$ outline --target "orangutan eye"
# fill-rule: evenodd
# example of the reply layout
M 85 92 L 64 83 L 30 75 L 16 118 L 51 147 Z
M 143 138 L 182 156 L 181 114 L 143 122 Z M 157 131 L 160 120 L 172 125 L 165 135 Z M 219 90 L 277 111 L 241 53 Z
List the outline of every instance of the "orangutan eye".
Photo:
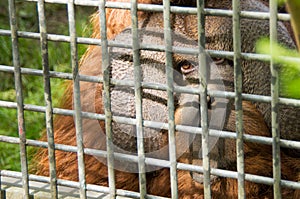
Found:
M 190 62 L 185 60 L 180 62 L 179 61 L 178 66 L 179 66 L 181 71 L 183 74 L 187 74 L 195 70 L 195 68 L 196 70 L 195 65 L 194 65 Z
M 213 59 L 213 60 L 216 65 L 220 65 L 220 64 L 224 63 L 225 59 L 225 58 L 216 57 L 214 58 Z
M 224 58 L 217 57 L 219 58 L 216 57 L 214 58 L 213 59 L 214 63 L 217 65 L 228 65 L 233 66 L 233 60 Z
M 181 67 L 183 70 L 188 70 L 193 68 L 194 67 L 190 64 L 186 64 Z

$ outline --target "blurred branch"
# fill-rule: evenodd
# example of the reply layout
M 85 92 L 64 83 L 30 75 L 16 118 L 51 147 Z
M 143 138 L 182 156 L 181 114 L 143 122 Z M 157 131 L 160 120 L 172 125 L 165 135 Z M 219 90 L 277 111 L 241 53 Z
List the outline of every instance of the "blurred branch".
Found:
M 286 3 L 288 11 L 291 15 L 291 22 L 295 37 L 299 53 L 300 51 L 300 0 L 286 0 Z

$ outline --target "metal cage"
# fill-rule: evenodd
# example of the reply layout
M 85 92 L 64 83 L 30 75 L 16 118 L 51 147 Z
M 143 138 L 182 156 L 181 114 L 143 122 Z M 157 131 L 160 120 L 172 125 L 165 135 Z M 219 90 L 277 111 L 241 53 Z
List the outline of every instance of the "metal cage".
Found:
M 237 124 L 242 124 L 242 104 L 242 100 L 271 103 L 272 107 L 278 107 L 278 103 L 296 107 L 300 107 L 300 101 L 296 99 L 280 98 L 278 94 L 278 82 L 273 84 L 271 96 L 262 96 L 242 93 L 241 70 L 239 66 L 242 59 L 271 61 L 271 71 L 276 70 L 270 56 L 251 53 L 243 53 L 241 49 L 240 26 L 240 18 L 247 18 L 265 20 L 269 20 L 271 41 L 276 41 L 276 34 L 277 20 L 289 21 L 289 14 L 278 14 L 276 1 L 270 0 L 270 13 L 240 10 L 239 0 L 233 0 L 233 10 L 209 9 L 204 7 L 204 1 L 199 0 L 197 7 L 189 7 L 171 6 L 168 0 L 163 0 L 163 5 L 139 4 L 135 0 L 127 3 L 91 0 L 24 0 L 24 2 L 35 2 L 38 9 L 38 20 L 40 32 L 34 32 L 20 31 L 17 26 L 18 18 L 16 14 L 15 0 L 9 0 L 9 8 L 10 30 L 0 29 L 0 36 L 11 37 L 13 58 L 12 65 L 0 65 L 1 72 L 14 74 L 16 97 L 16 101 L 6 101 L 0 100 L 0 107 L 17 110 L 19 137 L 0 135 L 0 142 L 12 144 L 19 144 L 21 157 L 21 172 L 5 170 L 0 170 L 1 197 L 5 198 L 5 186 L 12 186 L 21 187 L 22 197 L 28 198 L 42 187 L 51 193 L 51 198 L 57 198 L 65 186 L 80 192 L 72 193 L 68 192 L 69 196 L 84 198 L 91 197 L 100 197 L 102 192 L 112 197 L 121 196 L 125 197 L 142 198 L 146 195 L 145 188 L 139 193 L 116 189 L 114 179 L 109 179 L 110 187 L 102 187 L 85 183 L 83 154 L 96 155 L 107 157 L 109 167 L 113 164 L 113 158 L 123 158 L 138 162 L 140 174 L 140 187 L 146 187 L 145 172 L 144 168 L 145 164 L 153 164 L 143 153 L 142 147 L 138 157 L 124 157 L 120 154 L 114 154 L 108 143 L 107 151 L 84 148 L 82 141 L 82 119 L 87 118 L 105 120 L 107 126 L 111 125 L 113 118 L 111 114 L 109 105 L 110 101 L 109 96 L 106 100 L 105 114 L 90 113 L 81 111 L 79 81 L 103 83 L 104 91 L 108 91 L 111 84 L 123 84 L 132 86 L 136 88 L 141 86 L 141 82 L 115 82 L 106 76 L 98 77 L 79 75 L 78 70 L 77 44 L 99 45 L 102 49 L 103 56 L 102 61 L 103 65 L 109 65 L 108 52 L 108 46 L 125 46 L 107 40 L 105 8 L 125 9 L 131 10 L 133 38 L 137 36 L 137 10 L 156 12 L 162 12 L 164 17 L 164 32 L 165 38 L 171 37 L 170 33 L 171 25 L 169 21 L 171 13 L 181 13 L 193 15 L 198 15 L 198 20 L 204 20 L 205 15 L 225 17 L 231 17 L 233 21 L 233 30 L 234 52 L 225 51 L 205 50 L 209 55 L 219 57 L 229 57 L 234 60 L 235 68 L 235 92 L 216 92 L 208 90 L 204 87 L 191 89 L 181 89 L 181 92 L 234 99 L 237 106 Z M 245 180 L 274 186 L 274 198 L 281 198 L 281 186 L 300 190 L 300 183 L 280 179 L 280 164 L 275 163 L 280 159 L 280 147 L 300 149 L 300 141 L 279 139 L 277 113 L 278 109 L 272 108 L 272 116 L 273 137 L 269 138 L 251 135 L 243 135 L 243 125 L 237 126 L 236 132 L 216 131 L 208 129 L 207 125 L 198 128 L 175 125 L 174 120 L 174 103 L 169 98 L 169 124 L 164 124 L 163 128 L 168 129 L 170 146 L 169 150 L 175 152 L 175 139 L 174 134 L 175 130 L 190 131 L 202 135 L 203 143 L 203 165 L 191 165 L 177 162 L 176 156 L 170 156 L 170 161 L 157 160 L 155 164 L 169 167 L 171 174 L 171 182 L 172 198 L 178 198 L 176 173 L 179 169 L 202 173 L 204 177 L 204 188 L 205 198 L 210 198 L 210 175 L 232 178 L 238 179 L 239 185 L 239 196 L 243 197 L 245 193 L 243 184 Z M 218 135 L 223 138 L 236 139 L 237 149 L 242 149 L 244 140 L 272 145 L 275 151 L 273 158 L 273 178 L 253 175 L 244 173 L 243 151 L 237 150 L 237 172 L 211 168 L 208 163 L 209 159 L 207 141 L 208 133 Z M 29 174 L 28 169 L 28 156 L 25 149 L 29 146 L 49 148 L 50 170 L 55 168 L 54 155 L 55 150 L 63 150 L 77 153 L 79 161 L 79 182 L 75 182 L 59 179 L 54 175 L 46 177 Z M 100 14 L 101 28 L 101 39 L 77 37 L 75 23 L 75 6 L 89 6 L 97 8 Z M 74 116 L 76 120 L 77 147 L 54 143 L 52 121 L 55 114 Z M 70 43 L 71 51 L 71 57 L 72 73 L 66 73 L 50 70 L 48 59 L 48 41 L 54 41 Z M 74 85 L 74 110 L 68 110 L 52 107 L 50 80 L 53 78 L 72 80 Z M 69 31 L 69 35 L 47 34 L 45 12 L 46 3 L 53 4 L 63 4 L 67 6 Z M 42 60 L 42 70 L 21 67 L 20 62 L 21 57 L 18 42 L 19 38 L 40 40 Z M 22 83 L 21 79 L 23 75 L 39 76 L 43 77 L 44 83 L 45 107 L 32 104 L 25 104 L 22 92 Z M 46 113 L 46 129 L 49 135 L 48 142 L 39 141 L 26 138 L 25 123 L 24 125 L 25 111 Z M 141 103 L 137 103 L 136 110 L 140 110 L 135 119 L 125 118 L 114 118 L 115 121 L 134 124 L 139 128 L 156 124 L 141 120 Z M 171 40 L 165 39 L 166 45 L 162 50 L 166 52 L 166 69 L 172 67 L 172 45 Z M 168 79 L 167 85 L 160 88 L 166 90 L 171 95 L 177 88 L 173 88 L 172 79 Z M 140 45 L 136 39 L 128 47 L 135 49 Z M 134 62 L 138 63 L 140 53 L 133 52 Z M 112 139 L 110 127 L 106 130 L 107 140 Z M 203 34 L 199 34 L 199 45 L 204 46 Z M 200 31 L 204 29 L 204 22 L 200 21 L 199 26 Z M 108 176 L 114 176 L 114 170 L 110 167 Z M 207 112 L 207 106 L 202 102 L 203 113 Z M 203 116 L 201 122 L 203 124 L 207 123 L 207 117 Z M 190 50 L 192 54 L 197 54 L 202 52 Z M 277 78 L 278 74 L 274 71 L 273 78 Z M 152 85 L 143 84 L 146 89 Z M 146 196 L 151 198 L 162 198 L 155 196 Z M 143 146 L 142 142 L 138 142 L 138 146 Z M 142 95 L 137 90 L 136 95 Z M 154 50 L 160 46 L 153 46 Z M 91 196 L 92 192 L 97 195 Z

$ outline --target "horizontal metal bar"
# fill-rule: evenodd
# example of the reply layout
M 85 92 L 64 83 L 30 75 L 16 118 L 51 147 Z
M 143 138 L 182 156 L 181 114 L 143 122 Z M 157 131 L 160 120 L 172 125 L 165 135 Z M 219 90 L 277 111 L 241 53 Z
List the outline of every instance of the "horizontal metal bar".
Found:
M 260 136 L 244 134 L 243 139 L 246 141 L 259 143 L 263 144 L 272 145 L 272 138 Z M 225 138 L 236 139 L 236 133 L 227 131 L 222 131 L 210 129 L 209 134 L 211 136 L 217 136 L 221 138 Z M 195 134 L 202 134 L 202 127 L 194 127 L 183 125 L 176 125 L 176 130 L 182 132 L 190 133 Z M 144 120 L 144 127 L 168 130 L 168 124 L 166 123 Z M 283 147 L 296 149 L 300 149 L 300 141 L 296 141 L 290 140 L 280 139 L 280 146 Z M 135 119 L 117 116 L 113 116 L 113 121 L 120 123 L 133 125 L 137 124 Z M 103 114 L 92 113 L 86 112 L 82 112 L 83 119 L 84 118 L 99 120 L 104 120 L 105 118 Z M 25 104 L 24 106 L 24 110 L 40 112 L 45 112 L 45 107 L 41 106 Z M 56 114 L 72 116 L 75 114 L 73 110 L 62 109 L 58 108 L 54 108 L 52 113 Z M 0 107 L 12 108 L 16 109 L 16 103 L 12 102 L 2 101 L 0 99 Z M 1 142 L 1 135 L 0 140 Z
M 243 59 L 248 60 L 270 61 L 272 56 L 266 54 L 246 53 L 242 53 L 241 56 Z M 219 57 L 224 58 L 233 59 L 234 53 L 231 51 L 207 50 L 206 51 L 209 55 L 213 57 Z M 82 37 L 77 37 L 76 41 L 78 44 L 101 45 L 101 39 L 90 38 Z M 189 54 L 194 55 L 198 55 L 197 47 L 193 48 L 179 47 L 173 47 L 173 52 L 176 53 Z M 60 42 L 70 42 L 70 38 L 69 36 L 53 34 L 47 34 L 47 40 L 51 41 Z M 40 33 L 28 32 L 22 31 L 18 31 L 17 33 L 19 37 L 40 40 Z M 164 51 L 164 46 L 162 45 L 140 44 L 140 49 L 143 50 Z M 133 49 L 131 44 L 115 42 L 116 41 L 108 41 L 108 45 L 111 47 L 128 48 Z M 283 56 L 279 56 L 277 59 L 282 61 L 293 62 L 299 64 L 300 62 L 300 58 Z M 7 36 L 11 36 L 11 31 L 9 30 L 0 29 L 0 35 Z
M 67 73 L 54 71 L 50 71 L 48 75 L 52 78 L 57 78 L 61 79 L 72 80 L 72 75 L 71 73 Z M 98 76 L 94 76 L 80 75 L 80 81 L 93 82 L 97 83 L 101 83 L 103 82 L 103 78 Z M 43 71 L 38 69 L 26 68 L 21 68 L 21 72 L 22 74 L 39 76 L 43 76 Z M 13 73 L 13 69 L 12 66 L 0 65 L 0 71 L 3 72 Z
M 87 190 L 90 191 L 98 192 L 108 194 L 109 192 L 108 187 L 91 184 L 87 184 Z M 140 194 L 136 192 L 118 189 L 116 193 L 119 196 L 134 198 L 140 198 Z M 21 174 L 20 172 L 4 170 L 0 170 L 0 176 L 10 177 L 18 179 L 21 179 Z M 58 179 L 57 182 L 58 185 L 74 188 L 79 188 L 79 182 L 70 181 L 66 180 Z M 47 183 L 51 183 L 49 177 L 34 175 L 30 174 L 29 176 L 29 180 L 32 181 Z M 168 199 L 165 197 L 151 195 L 147 195 L 147 198 L 156 199 Z
M 259 176 L 251 174 L 245 174 L 245 180 L 249 181 L 262 184 L 273 185 L 273 179 L 269 177 Z M 225 170 L 221 169 L 211 168 L 211 174 L 216 176 L 220 176 L 220 177 L 237 179 L 237 172 Z M 202 166 L 186 164 L 182 163 L 177 163 L 177 169 L 190 171 L 192 172 L 203 173 L 203 168 Z M 166 160 L 157 159 L 153 158 L 147 158 L 146 156 L 145 163 L 148 165 L 163 167 L 170 167 L 170 162 Z M 138 161 L 137 156 L 125 154 L 118 153 L 114 153 L 115 158 L 119 160 L 125 161 L 129 161 L 137 163 Z M 107 153 L 108 152 L 100 150 L 85 148 L 84 151 L 85 154 L 99 156 L 105 158 Z M 296 182 L 285 180 L 281 180 L 281 186 L 294 189 L 300 189 L 300 182 Z M 77 152 L 77 146 L 72 146 L 60 144 L 55 144 L 55 149 L 60 150 L 67 151 L 75 153 Z M 31 140 L 28 139 L 26 143 L 29 146 L 33 146 L 47 148 L 49 143 L 43 141 Z M 5 141 L 13 140 L 9 143 L 19 144 L 19 138 L 0 135 L 0 141 Z M 29 180 L 44 182 L 49 182 L 49 177 L 44 177 L 32 175 L 29 175 Z M 61 182 L 69 182 L 65 180 L 59 180 L 58 178 L 57 183 L 59 185 L 69 186 L 71 187 L 78 188 L 79 185 L 77 183 L 73 184 L 63 183 Z M 1 175 L 11 177 L 17 177 L 19 175 L 18 172 L 13 172 L 9 174 L 16 174 L 17 176 L 13 175 L 8 175 L 5 170 L 0 170 Z M 86 190 L 96 191 L 98 190 L 91 190 L 88 185 Z
M 241 11 L 241 18 L 245 18 L 256 19 L 266 20 L 270 19 L 270 14 L 267 12 L 242 11 Z M 205 10 L 204 8 L 204 14 L 208 16 L 215 16 L 232 17 L 233 15 L 233 11 L 231 10 L 215 9 L 206 8 Z M 183 14 L 189 14 L 196 15 L 197 13 L 197 8 L 193 7 L 189 7 L 171 6 L 170 10 L 172 13 Z M 163 6 L 161 5 L 149 4 L 138 4 L 137 8 L 142 11 L 159 12 L 163 12 Z M 105 8 L 125 9 L 130 10 L 131 5 L 130 3 L 122 2 L 106 2 Z M 99 1 L 97 0 L 75 0 L 75 5 L 87 6 L 91 6 L 95 7 L 99 6 Z M 280 13 L 278 15 L 278 19 L 284 21 L 289 21 L 290 19 L 290 14 Z M 67 4 L 68 0 L 45 0 L 46 3 L 48 3 Z M 32 2 L 36 2 L 39 0 L 26 0 L 24 1 Z
M 268 103 L 272 101 L 270 96 L 255 95 L 253 94 L 248 94 L 242 93 L 242 99 L 251 101 Z M 235 93 L 233 92 L 224 91 L 208 90 L 208 95 L 213 97 L 217 97 L 231 99 L 235 98 Z M 198 88 L 191 88 L 178 86 L 174 86 L 174 91 L 180 93 L 199 94 L 200 92 Z M 290 106 L 300 107 L 300 99 L 283 98 L 279 98 L 279 103 Z M 92 82 L 97 83 L 103 83 L 103 78 L 98 76 L 94 76 L 80 75 L 80 81 Z M 166 91 L 167 86 L 163 84 L 153 83 L 147 83 L 143 82 L 142 85 L 143 88 L 162 90 Z M 58 72 L 54 71 L 50 71 L 50 77 L 54 78 L 58 78 L 72 80 L 72 74 L 68 73 Z M 21 68 L 21 74 L 31 75 L 42 76 L 43 72 L 42 70 L 27 68 Z M 134 87 L 134 82 L 130 81 L 111 79 L 111 85 L 123 86 Z M 0 65 L 0 71 L 5 72 L 13 73 L 14 69 L 12 66 Z
M 70 36 L 64 35 L 51 34 L 47 34 L 47 40 L 51 41 L 68 42 L 69 44 L 70 40 Z M 77 38 L 76 42 L 82 44 L 100 45 L 101 43 L 101 39 L 79 37 L 78 37 Z M 25 38 L 40 40 L 40 33 L 33 32 L 19 31 L 17 33 L 18 37 Z M 10 30 L 0 29 L 0 35 L 5 36 L 11 36 L 11 32 Z
M 272 178 L 268 177 L 260 176 L 246 173 L 245 176 L 245 180 L 248 181 L 256 183 L 270 185 L 272 186 L 274 181 Z M 237 172 L 233 171 L 226 170 L 220 169 L 211 168 L 211 175 L 219 176 L 220 177 L 237 179 Z M 203 172 L 203 168 L 202 166 L 190 165 L 191 164 L 178 163 L 178 167 L 177 168 L 181 170 L 185 170 L 193 172 L 201 173 Z M 286 180 L 281 180 L 282 185 L 283 187 L 287 187 L 293 189 L 300 189 L 300 183 Z

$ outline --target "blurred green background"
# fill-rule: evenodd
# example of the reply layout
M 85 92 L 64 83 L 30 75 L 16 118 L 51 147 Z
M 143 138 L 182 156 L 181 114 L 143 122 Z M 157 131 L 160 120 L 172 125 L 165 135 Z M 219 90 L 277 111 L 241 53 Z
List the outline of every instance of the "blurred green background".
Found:
M 67 7 L 63 4 L 54 4 L 46 3 L 45 6 L 48 33 L 68 35 L 68 24 Z M 37 6 L 37 2 L 26 2 L 16 1 L 18 30 L 32 32 L 39 32 Z M 21 67 L 37 69 L 42 69 L 40 44 L 39 40 L 19 38 L 19 46 Z M 70 43 L 54 42 L 49 41 L 49 62 L 51 70 L 63 72 L 71 72 L 70 57 Z M 43 79 L 44 78 L 30 75 L 22 75 L 24 103 L 44 106 Z M 0 142 L 0 169 L 5 169 L 17 171 L 21 170 L 19 151 L 19 145 Z M 45 114 L 27 111 L 25 111 L 25 117 L 26 137 L 29 139 L 39 139 L 45 127 Z M 0 135 L 5 135 L 18 137 L 17 124 L 17 114 L 15 109 L 0 108 Z M 76 7 L 76 23 L 77 35 L 87 37 L 91 36 L 91 28 L 89 24 L 89 17 L 96 9 L 92 7 L 81 7 Z M 14 76 L 10 73 L 0 72 L 0 100 L 10 101 L 15 102 Z M 11 38 L 8 36 L 0 36 L 0 65 L 7 65 L 12 66 L 12 53 Z M 0 29 L 10 30 L 9 20 L 8 1 L 0 0 Z M 52 95 L 54 106 L 58 106 L 58 101 L 64 90 L 64 80 L 56 79 L 51 79 Z M 79 57 L 84 53 L 87 47 L 86 45 L 78 45 L 78 53 Z M 28 154 L 29 160 L 34 153 L 34 149 L 28 146 Z

